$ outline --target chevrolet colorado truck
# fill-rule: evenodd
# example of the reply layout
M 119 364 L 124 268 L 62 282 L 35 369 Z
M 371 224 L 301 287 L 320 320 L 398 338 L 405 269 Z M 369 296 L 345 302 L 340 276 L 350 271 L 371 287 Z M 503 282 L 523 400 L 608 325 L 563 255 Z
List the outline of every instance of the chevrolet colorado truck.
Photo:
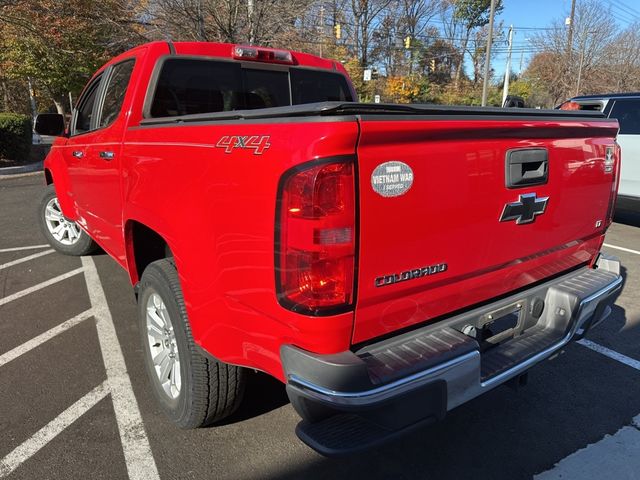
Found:
M 138 319 L 147 370 L 156 399 L 173 422 L 186 429 L 208 425 L 229 416 L 239 405 L 249 370 L 260 370 L 284 382 L 292 405 L 302 418 L 296 430 L 301 440 L 325 455 L 339 455 L 367 448 L 439 419 L 449 411 L 500 384 L 524 381 L 527 369 L 551 356 L 607 317 L 622 282 L 619 260 L 599 252 L 613 213 L 619 174 L 618 122 L 595 112 L 357 103 L 353 87 L 341 63 L 297 52 L 231 44 L 153 42 L 128 51 L 102 67 L 85 87 L 66 130 L 61 115 L 39 115 L 36 131 L 58 136 L 45 162 L 46 189 L 39 210 L 39 223 L 52 246 L 65 254 L 87 255 L 99 246 L 127 271 L 138 298 Z

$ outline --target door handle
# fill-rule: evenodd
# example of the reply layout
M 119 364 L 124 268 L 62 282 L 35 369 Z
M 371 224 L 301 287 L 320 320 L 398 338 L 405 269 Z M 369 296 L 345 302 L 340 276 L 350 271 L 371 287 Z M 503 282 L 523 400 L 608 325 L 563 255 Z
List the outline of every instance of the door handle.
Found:
M 515 148 L 507 151 L 506 158 L 506 184 L 507 188 L 514 188 L 537 185 L 546 184 L 548 180 L 548 172 L 549 168 L 548 151 L 543 148 Z
M 73 151 L 72 153 L 73 157 L 78 158 L 82 158 L 84 155 L 83 151 Z
M 99 154 L 100 158 L 104 159 L 108 161 L 112 160 L 115 156 L 114 152 L 110 151 L 101 151 Z

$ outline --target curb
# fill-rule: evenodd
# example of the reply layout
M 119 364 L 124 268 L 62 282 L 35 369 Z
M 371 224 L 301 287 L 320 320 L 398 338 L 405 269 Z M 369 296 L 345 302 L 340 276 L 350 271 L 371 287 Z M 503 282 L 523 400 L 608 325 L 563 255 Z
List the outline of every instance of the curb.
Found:
M 41 161 L 25 165 L 10 167 L 6 167 L 0 168 L 0 177 L 21 174 L 36 172 L 43 170 L 43 162 Z

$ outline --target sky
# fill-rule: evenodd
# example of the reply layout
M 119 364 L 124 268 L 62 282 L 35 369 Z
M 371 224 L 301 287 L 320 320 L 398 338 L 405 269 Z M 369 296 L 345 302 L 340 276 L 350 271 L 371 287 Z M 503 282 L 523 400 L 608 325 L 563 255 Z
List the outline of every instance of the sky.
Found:
M 521 59 L 523 70 L 532 54 L 527 38 L 536 33 L 535 28 L 546 28 L 555 20 L 561 20 L 569 16 L 571 5 L 571 0 L 503 0 L 504 10 L 496 17 L 496 21 L 502 21 L 505 29 L 510 25 L 514 25 L 513 48 L 511 70 L 516 73 L 520 72 Z M 634 21 L 640 21 L 640 2 L 636 0 L 600 0 L 604 9 L 609 9 L 619 25 L 624 28 Z M 504 76 L 507 58 L 506 50 L 506 30 L 505 31 L 505 43 L 497 46 L 495 53 L 492 53 L 492 66 L 496 77 Z
M 510 70 L 519 74 L 522 59 L 522 69 L 526 68 L 527 63 L 531 56 L 531 50 L 527 39 L 537 32 L 531 28 L 544 28 L 549 26 L 554 20 L 561 19 L 569 15 L 572 0 L 503 0 L 504 9 L 496 18 L 497 22 L 502 21 L 504 29 L 508 29 L 510 24 L 514 26 L 513 45 L 513 51 Z M 505 41 L 503 46 L 498 45 L 495 54 L 492 54 L 492 64 L 496 77 L 504 75 L 507 60 L 506 47 L 507 30 L 504 31 Z

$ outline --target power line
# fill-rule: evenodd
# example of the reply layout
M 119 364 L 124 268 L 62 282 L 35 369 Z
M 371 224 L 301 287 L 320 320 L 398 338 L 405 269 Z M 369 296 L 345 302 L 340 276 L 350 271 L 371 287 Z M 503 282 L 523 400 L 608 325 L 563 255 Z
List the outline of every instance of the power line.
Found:
M 640 12 L 629 7 L 624 4 L 625 3 L 619 2 L 613 4 L 609 2 L 611 4 L 615 7 L 622 12 L 623 12 L 628 15 L 635 20 L 638 20 L 640 16 Z
M 618 1 L 618 3 L 629 11 L 635 14 L 636 15 L 640 16 L 640 11 L 628 6 L 627 4 L 621 1 Z

